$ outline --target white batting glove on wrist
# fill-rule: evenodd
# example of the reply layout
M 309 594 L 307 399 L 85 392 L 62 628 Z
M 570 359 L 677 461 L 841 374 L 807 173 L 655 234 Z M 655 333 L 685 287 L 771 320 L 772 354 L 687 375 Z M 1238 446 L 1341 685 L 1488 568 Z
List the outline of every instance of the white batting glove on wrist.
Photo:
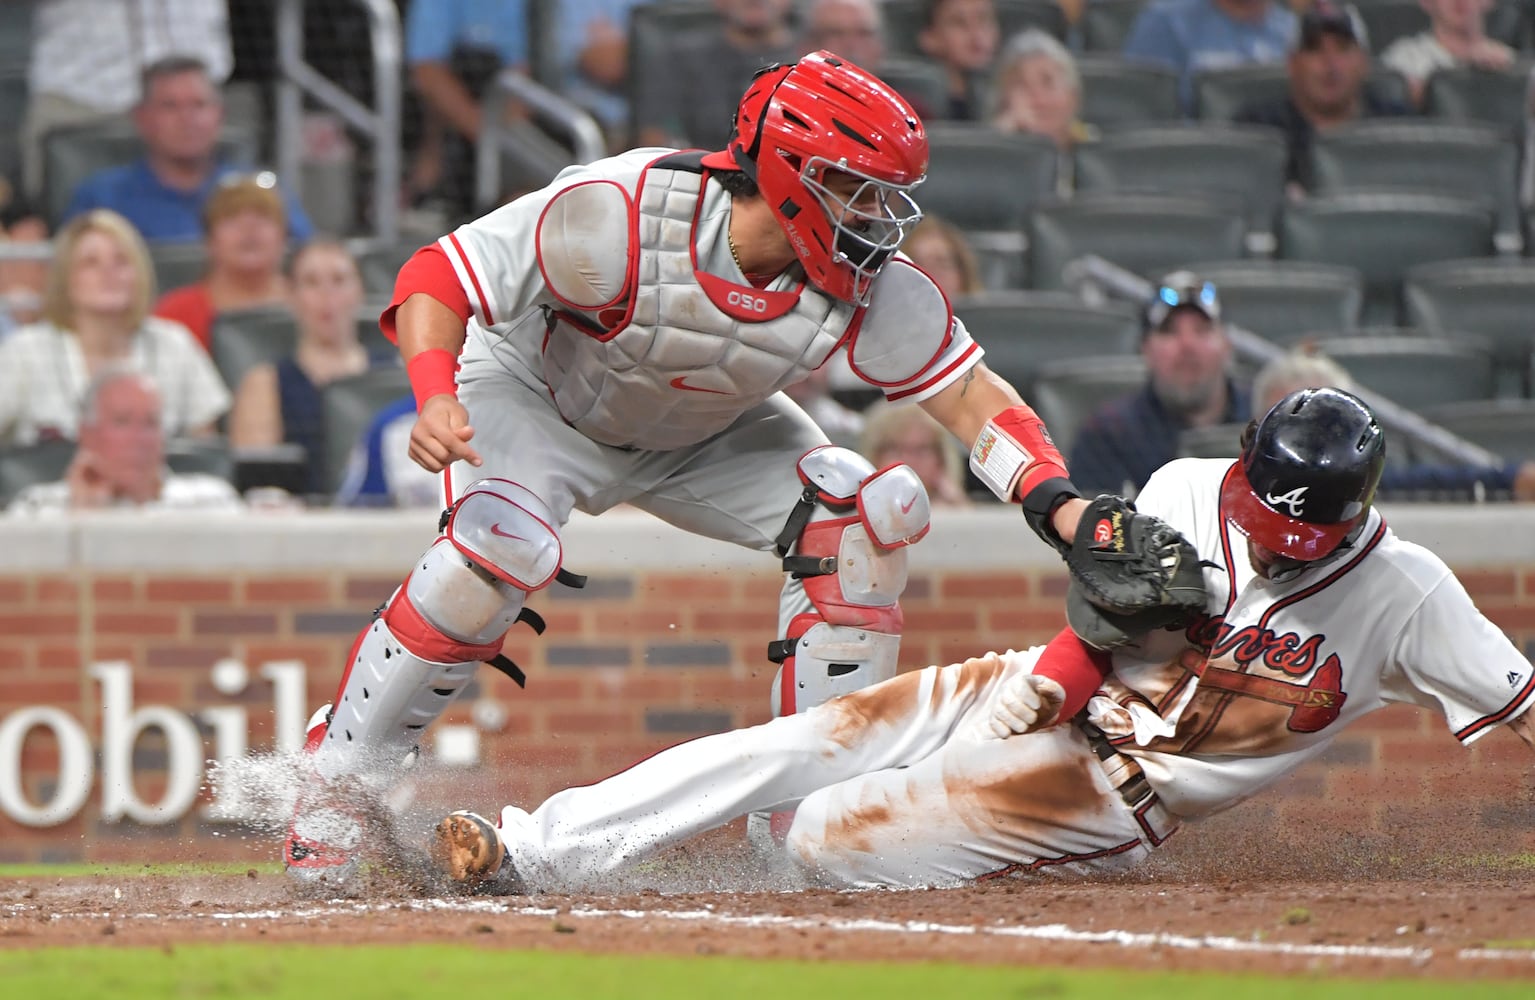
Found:
M 998 694 L 987 728 L 993 737 L 1001 739 L 1036 731 L 1052 724 L 1064 703 L 1065 691 L 1059 683 L 1051 678 L 1029 674 L 1021 674 L 1004 683 Z

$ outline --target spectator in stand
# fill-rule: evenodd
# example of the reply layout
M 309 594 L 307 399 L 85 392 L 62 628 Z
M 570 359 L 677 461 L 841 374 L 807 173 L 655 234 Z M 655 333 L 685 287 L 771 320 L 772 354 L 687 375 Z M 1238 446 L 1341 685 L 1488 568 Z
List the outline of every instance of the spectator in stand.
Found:
M 404 32 L 405 59 L 413 86 L 421 98 L 424 113 L 423 134 L 409 171 L 407 194 L 413 201 L 439 194 L 452 210 L 466 213 L 473 207 L 474 153 L 482 128 L 482 96 L 497 73 L 509 68 L 525 73 L 528 61 L 527 15 L 524 0 L 433 0 L 408 4 Z M 507 109 L 509 123 L 526 124 L 527 110 L 514 102 Z
M 1082 94 L 1080 75 L 1074 57 L 1060 41 L 1041 29 L 1027 29 L 1008 40 L 998 64 L 993 91 L 996 108 L 991 118 L 992 124 L 1002 132 L 1025 132 L 1045 136 L 1064 152 L 1095 137 L 1095 131 L 1080 120 Z
M 144 69 L 140 100 L 132 115 L 145 149 L 144 157 L 130 165 L 105 169 L 85 179 L 76 190 L 65 214 L 68 220 L 95 209 L 111 209 L 129 220 L 148 242 L 193 242 L 203 238 L 203 207 L 220 182 L 232 174 L 243 174 L 249 169 L 221 159 L 217 147 L 223 119 L 222 98 L 205 65 L 194 57 L 170 56 Z M 312 227 L 295 198 L 285 196 L 289 236 L 300 242 L 312 236 Z
M 1151 61 L 1166 65 L 1180 74 L 1180 90 L 1186 114 L 1194 113 L 1193 78 L 1197 72 L 1251 64 L 1278 63 L 1290 49 L 1296 29 L 1296 17 L 1287 7 L 1271 0 L 1155 0 L 1137 16 L 1121 53 L 1127 58 Z
M 130 367 L 110 366 L 100 371 L 91 381 L 80 404 L 78 446 L 62 480 L 25 487 L 6 511 L 15 516 L 126 508 L 146 511 L 239 510 L 244 506 L 229 482 L 208 474 L 175 474 L 166 467 L 164 424 L 159 391 L 150 377 Z
M 165 293 L 154 308 L 155 315 L 184 324 L 206 349 L 210 348 L 213 321 L 220 312 L 266 306 L 288 306 L 288 283 L 282 269 L 286 235 L 286 215 L 281 196 L 276 190 L 274 174 L 264 173 L 249 177 L 231 176 L 209 197 L 203 214 L 208 254 L 208 272 L 201 281 Z
M 24 183 L 29 198 L 42 195 L 44 169 L 42 139 L 50 129 L 100 124 L 122 118 L 140 99 L 141 73 L 156 62 L 171 56 L 195 57 L 216 86 L 230 77 L 233 59 L 225 0 L 35 0 L 31 57 L 28 76 L 29 102 L 22 135 Z
M 94 210 L 65 225 L 56 238 L 43 299 L 43 320 L 16 330 L 0 347 L 0 444 L 28 445 L 44 439 L 75 438 L 82 399 L 93 377 L 107 367 L 124 364 L 149 375 L 160 390 L 163 428 L 168 438 L 209 435 L 229 406 L 230 396 L 207 354 L 181 324 L 148 315 L 154 296 L 154 278 L 147 249 L 132 224 L 112 211 Z
M 291 269 L 292 302 L 298 326 L 298 340 L 293 356 L 251 368 L 240 382 L 229 424 L 231 448 L 259 448 L 289 442 L 304 447 L 307 457 L 306 493 L 315 497 L 329 492 L 321 390 L 332 381 L 364 372 L 375 365 L 389 363 L 391 358 L 371 356 L 359 340 L 355 318 L 364 296 L 356 260 L 340 243 L 321 239 L 305 245 L 293 258 Z
M 864 425 L 859 451 L 879 469 L 898 463 L 906 463 L 914 470 L 923 484 L 933 506 L 966 507 L 971 503 L 965 491 L 965 465 L 956 441 L 945 428 L 916 405 L 879 400 L 864 412 Z
M 1489 494 L 1507 496 L 1518 501 L 1535 500 L 1535 463 L 1511 461 L 1490 467 L 1464 464 L 1388 463 L 1378 487 L 1383 494 L 1410 497 L 1454 497 L 1458 499 L 1482 499 Z M 1357 392 L 1354 380 L 1342 366 L 1325 356 L 1298 350 L 1286 354 L 1265 365 L 1254 378 L 1252 393 L 1253 413 L 1263 414 L 1291 391 L 1308 388 L 1331 387 Z
M 1492 0 L 1418 0 L 1431 19 L 1429 29 L 1418 34 L 1397 39 L 1382 52 L 1380 58 L 1383 65 L 1402 74 L 1408 82 L 1414 104 L 1421 107 L 1428 78 L 1437 70 L 1466 66 L 1492 71 L 1504 71 L 1512 66 L 1516 57 L 1511 48 L 1486 34 L 1484 17 L 1493 7 Z
M 407 395 L 377 412 L 350 456 L 347 471 L 335 499 L 336 506 L 357 507 L 441 508 L 448 504 L 441 474 L 428 472 L 408 457 L 410 434 L 417 415 L 416 403 L 413 395 Z
M 925 55 L 939 65 L 947 76 L 949 99 L 947 108 L 934 109 L 937 118 L 965 121 L 981 121 L 988 101 L 985 91 L 999 46 L 1000 28 L 993 0 L 925 0 L 923 26 L 918 36 L 919 47 Z
M 19 255 L 0 257 L 0 343 L 16 329 L 40 318 L 42 294 L 47 282 L 48 233 L 45 219 L 6 181 L 0 178 L 0 246 Z
M 1295 46 L 1288 59 L 1289 94 L 1279 99 L 1250 103 L 1238 111 L 1236 121 L 1277 127 L 1285 132 L 1288 148 L 1286 180 L 1293 198 L 1310 185 L 1309 154 L 1314 135 L 1368 117 L 1409 115 L 1412 110 L 1399 102 L 1376 95 L 1366 84 L 1371 66 L 1363 24 L 1353 7 L 1339 7 L 1327 0 L 1319 0 L 1302 18 Z
M 628 30 L 630 10 L 643 0 L 562 0 L 557 6 L 560 67 L 563 94 L 596 115 L 611 137 L 623 135 L 629 121 L 628 74 Z
M 1165 276 L 1147 309 L 1141 351 L 1148 370 L 1147 383 L 1137 393 L 1108 403 L 1093 413 L 1080 429 L 1068 460 L 1074 480 L 1085 494 L 1112 493 L 1133 497 L 1157 469 L 1178 455 L 1178 435 L 1187 428 L 1245 421 L 1252 415 L 1249 397 L 1227 373 L 1233 349 L 1221 319 L 1215 285 L 1186 270 Z
M 903 246 L 903 253 L 931 277 L 951 302 L 960 297 L 984 291 L 976 259 L 962 231 L 939 216 L 929 214 L 913 230 Z
M 804 10 L 805 21 L 799 47 L 802 54 L 826 49 L 877 75 L 882 75 L 887 59 L 886 32 L 881 3 L 877 0 L 812 0 Z M 932 106 L 932 94 L 919 84 L 907 86 L 898 78 L 887 81 L 900 92 L 924 121 L 941 117 L 940 110 Z
M 640 146 L 674 146 L 713 149 L 725 148 L 729 137 L 739 96 L 759 69 L 775 63 L 789 63 L 796 57 L 791 20 L 794 0 L 714 0 L 719 23 L 678 34 L 673 40 L 661 77 L 637 81 L 634 109 L 635 132 Z

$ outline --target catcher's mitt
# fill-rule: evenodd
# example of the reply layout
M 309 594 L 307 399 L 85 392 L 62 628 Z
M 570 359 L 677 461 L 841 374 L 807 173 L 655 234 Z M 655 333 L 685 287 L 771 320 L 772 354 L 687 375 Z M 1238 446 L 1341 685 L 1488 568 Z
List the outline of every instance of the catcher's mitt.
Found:
M 1098 649 L 1108 651 L 1119 647 L 1139 644 L 1148 634 L 1166 628 L 1184 626 L 1191 618 L 1195 610 L 1174 605 L 1149 608 L 1127 614 L 1119 614 L 1105 610 L 1089 600 L 1080 582 L 1073 577 L 1069 587 L 1066 602 L 1066 613 L 1069 627 L 1085 643 Z
M 1083 513 L 1065 562 L 1083 597 L 1094 606 L 1115 615 L 1131 615 L 1156 609 L 1170 609 L 1187 615 L 1204 609 L 1207 596 L 1199 556 L 1187 539 L 1161 519 L 1137 512 L 1131 503 L 1117 496 L 1099 495 Z

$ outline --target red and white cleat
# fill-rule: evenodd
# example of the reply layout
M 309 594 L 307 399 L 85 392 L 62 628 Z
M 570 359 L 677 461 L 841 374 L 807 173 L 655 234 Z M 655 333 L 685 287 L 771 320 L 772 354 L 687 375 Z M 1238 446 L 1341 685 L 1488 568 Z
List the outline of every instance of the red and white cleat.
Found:
M 310 768 L 307 778 L 308 785 L 299 795 L 283 848 L 283 867 L 289 877 L 307 886 L 345 886 L 358 872 L 364 822 L 360 812 L 346 807 L 337 793 L 316 770 Z M 326 704 L 310 719 L 304 753 L 311 756 L 316 752 L 324 736 L 331 708 Z

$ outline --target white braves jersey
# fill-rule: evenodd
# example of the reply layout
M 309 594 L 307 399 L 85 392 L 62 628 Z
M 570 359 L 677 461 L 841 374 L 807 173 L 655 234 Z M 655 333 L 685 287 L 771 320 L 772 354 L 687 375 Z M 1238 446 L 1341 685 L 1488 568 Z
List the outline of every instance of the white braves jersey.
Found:
M 902 256 L 894 259 L 876 281 L 870 305 L 862 311 L 809 287 L 796 265 L 760 289 L 752 287 L 733 260 L 726 235 L 732 199 L 709 175 L 678 168 L 670 149 L 642 149 L 562 171 L 553 183 L 460 228 L 439 242 L 460 279 L 473 311 L 460 380 L 473 379 L 476 364 L 495 363 L 548 392 L 565 421 L 603 444 L 657 450 L 685 447 L 712 437 L 769 396 L 818 367 L 838 348 L 847 350 L 853 371 L 893 399 L 925 400 L 973 368 L 982 354 L 930 279 Z
M 1203 570 L 1209 592 L 1208 613 L 1184 630 L 1155 632 L 1139 645 L 1115 651 L 1112 672 L 1089 706 L 1089 714 L 1124 752 L 1140 761 L 1150 782 L 1171 812 L 1191 818 L 1221 810 L 1257 792 L 1323 751 L 1351 722 L 1377 709 L 1400 701 L 1439 710 L 1457 739 L 1468 744 L 1535 705 L 1535 671 L 1515 646 L 1480 613 L 1459 581 L 1436 554 L 1394 535 L 1376 510 L 1351 545 L 1281 581 L 1264 580 L 1250 567 L 1245 536 L 1228 522 L 1219 497 L 1225 475 L 1241 474 L 1235 463 L 1222 459 L 1179 459 L 1158 469 L 1136 500 L 1137 509 L 1162 518 L 1185 535 L 1212 566 Z

